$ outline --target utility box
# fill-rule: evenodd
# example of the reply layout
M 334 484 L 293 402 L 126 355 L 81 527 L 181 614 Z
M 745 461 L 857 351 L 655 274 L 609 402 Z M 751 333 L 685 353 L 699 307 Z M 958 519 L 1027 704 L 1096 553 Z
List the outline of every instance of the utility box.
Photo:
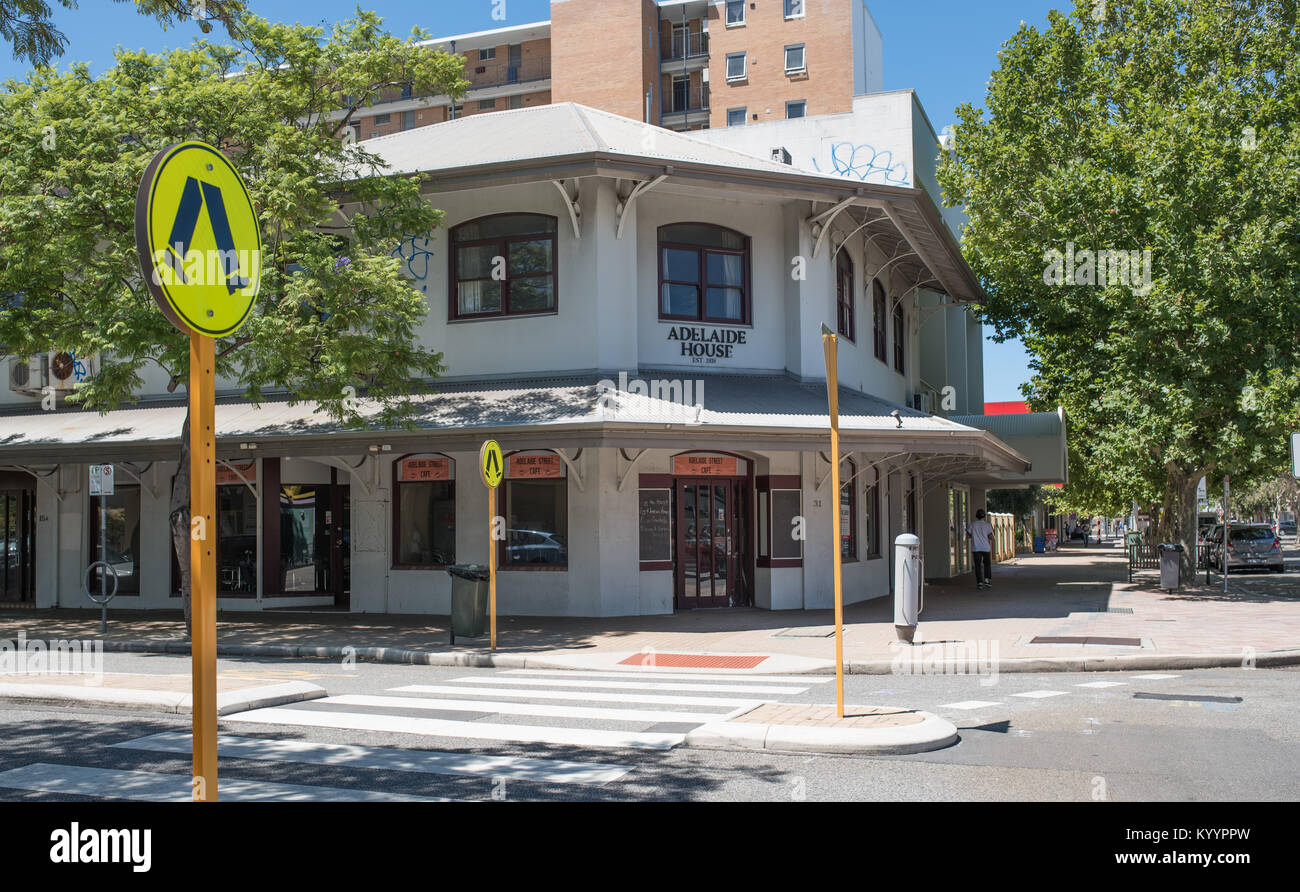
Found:
M 922 608 L 922 588 L 920 546 L 919 537 L 906 532 L 898 536 L 895 542 L 895 569 L 894 592 L 895 601 L 894 622 L 899 641 L 912 642 Z
M 1181 587 L 1181 575 L 1182 555 L 1184 551 L 1183 545 L 1179 544 L 1164 543 L 1159 546 L 1159 554 L 1161 587 L 1173 590 Z

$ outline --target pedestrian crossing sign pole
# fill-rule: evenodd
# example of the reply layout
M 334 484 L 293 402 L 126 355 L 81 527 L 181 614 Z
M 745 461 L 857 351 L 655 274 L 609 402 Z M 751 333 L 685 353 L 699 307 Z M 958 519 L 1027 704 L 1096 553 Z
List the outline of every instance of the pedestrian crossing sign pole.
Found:
M 488 542 L 490 641 L 490 649 L 495 651 L 497 644 L 496 573 L 496 490 L 504 477 L 504 461 L 499 444 L 494 440 L 489 440 L 483 443 L 480 452 L 480 467 L 482 478 L 488 493 L 488 512 L 489 534 Z
M 843 619 L 841 542 L 842 538 L 840 503 L 840 463 L 838 417 L 837 344 L 837 335 L 824 323 L 821 328 L 826 363 L 829 416 L 831 437 L 831 482 L 833 529 L 833 574 L 834 590 L 837 717 L 844 717 L 843 668 Z
M 215 339 L 232 335 L 250 315 L 260 287 L 262 249 L 259 219 L 244 181 L 231 162 L 216 147 L 191 140 L 164 149 L 153 158 L 143 174 L 136 198 L 135 237 L 144 282 L 161 311 L 189 340 L 188 416 L 190 468 L 190 582 L 191 604 L 193 801 L 217 801 L 216 598 Z

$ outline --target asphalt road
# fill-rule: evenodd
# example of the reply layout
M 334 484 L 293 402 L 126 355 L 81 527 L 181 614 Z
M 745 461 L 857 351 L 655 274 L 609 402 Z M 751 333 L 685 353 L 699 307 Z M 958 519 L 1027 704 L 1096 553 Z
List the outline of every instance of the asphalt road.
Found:
M 957 724 L 961 742 L 941 751 L 912 756 L 860 757 L 770 753 L 686 747 L 642 748 L 594 743 L 584 735 L 619 733 L 648 737 L 681 732 L 702 721 L 696 711 L 747 699 L 833 703 L 834 684 L 781 677 L 779 694 L 747 690 L 765 684 L 742 677 L 650 680 L 652 689 L 624 691 L 613 676 L 297 661 L 241 659 L 219 661 L 222 673 L 310 681 L 343 701 L 305 704 L 273 714 L 292 723 L 305 716 L 326 726 L 222 719 L 220 732 L 248 742 L 250 757 L 221 758 L 221 782 L 298 785 L 328 791 L 334 798 L 408 796 L 471 800 L 926 801 L 1233 801 L 1300 800 L 1300 671 L 1293 669 L 1218 669 L 1161 673 L 1007 674 L 996 676 L 848 676 L 845 701 L 852 705 L 896 705 L 933 711 Z M 166 732 L 187 736 L 189 717 L 114 710 L 2 704 L 0 713 L 0 801 L 113 799 L 122 782 L 96 790 L 85 769 L 144 772 L 189 779 L 189 751 L 157 752 L 139 748 L 139 739 Z M 111 654 L 104 659 L 109 672 L 187 673 L 187 657 Z M 13 788 L 4 773 L 38 763 L 59 782 L 91 783 L 78 794 Z M 619 775 L 603 781 L 555 779 L 545 768 L 558 763 L 579 763 Z M 524 734 L 545 730 L 580 741 L 537 743 L 473 737 L 505 727 Z M 408 759 L 452 759 L 456 767 L 418 770 L 373 762 L 395 754 Z M 446 722 L 446 736 L 410 732 L 424 721 Z M 298 755 L 257 749 L 292 742 Z M 707 705 L 655 705 L 676 699 L 696 700 Z M 671 709 L 682 710 L 667 721 L 646 718 Z M 587 716 L 615 710 L 620 721 Z M 434 691 L 394 691 L 414 684 Z

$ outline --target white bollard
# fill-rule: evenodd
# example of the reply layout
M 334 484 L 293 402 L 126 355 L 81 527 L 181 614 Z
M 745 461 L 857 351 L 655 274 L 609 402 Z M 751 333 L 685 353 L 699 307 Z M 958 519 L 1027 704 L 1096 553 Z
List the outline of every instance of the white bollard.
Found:
M 894 623 L 899 641 L 909 643 L 913 641 L 921 610 L 920 597 L 921 578 L 920 541 L 915 534 L 906 533 L 898 536 L 895 541 Z

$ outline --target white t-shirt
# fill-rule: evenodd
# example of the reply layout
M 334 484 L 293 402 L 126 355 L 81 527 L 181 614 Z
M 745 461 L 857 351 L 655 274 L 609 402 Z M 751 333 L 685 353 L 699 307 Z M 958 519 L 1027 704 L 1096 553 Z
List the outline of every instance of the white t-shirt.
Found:
M 978 519 L 969 525 L 968 530 L 972 538 L 972 551 L 987 552 L 991 551 L 989 536 L 993 534 L 993 528 L 986 520 Z

